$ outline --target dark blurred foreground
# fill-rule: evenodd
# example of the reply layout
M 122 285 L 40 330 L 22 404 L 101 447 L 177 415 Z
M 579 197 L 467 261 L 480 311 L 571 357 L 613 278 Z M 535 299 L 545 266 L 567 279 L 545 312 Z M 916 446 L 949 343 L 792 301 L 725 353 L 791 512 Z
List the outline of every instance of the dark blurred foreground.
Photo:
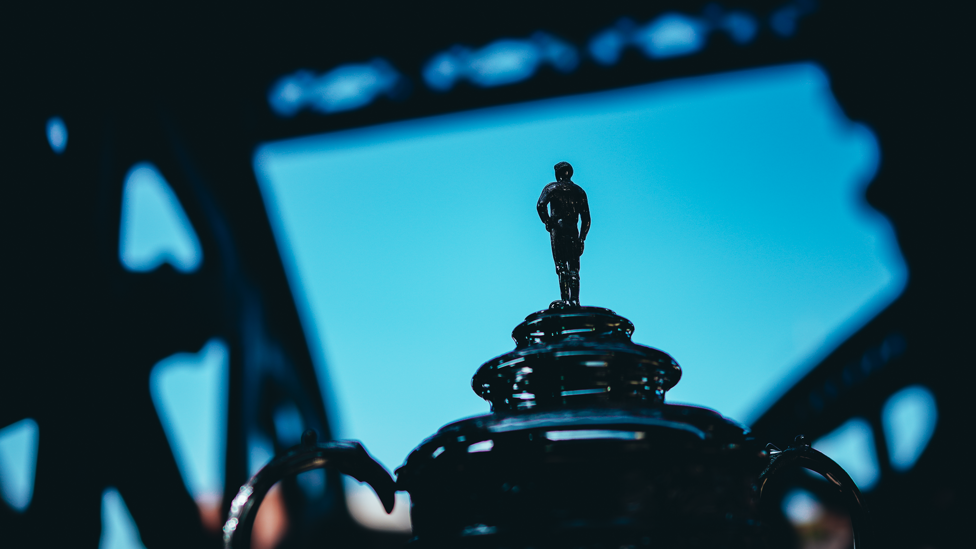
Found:
M 460 86 L 455 94 L 436 95 L 416 84 L 407 100 L 381 99 L 370 109 L 326 117 L 307 113 L 284 121 L 268 110 L 267 89 L 276 78 L 306 66 L 320 70 L 381 55 L 416 74 L 431 53 L 453 43 L 484 44 L 502 36 L 527 36 L 540 28 L 579 43 L 625 14 L 642 21 L 667 10 L 702 13 L 704 2 L 661 2 L 640 7 L 606 2 L 579 12 L 560 5 L 526 7 L 516 3 L 344 6 L 129 6 L 8 7 L 4 17 L 3 164 L 7 170 L 4 199 L 5 285 L 2 332 L 7 355 L 0 369 L 0 427 L 33 417 L 41 432 L 32 504 L 22 514 L 0 503 L 0 546 L 97 546 L 101 493 L 114 485 L 125 499 L 147 547 L 218 546 L 217 520 L 205 521 L 185 488 L 147 391 L 150 367 L 178 351 L 195 351 L 215 335 L 228 343 L 231 366 L 226 474 L 222 517 L 237 486 L 246 481 L 248 433 L 268 430 L 276 402 L 295 401 L 307 425 L 329 439 L 329 427 L 303 332 L 251 168 L 253 147 L 267 140 L 543 97 L 798 60 L 814 60 L 827 68 L 835 94 L 849 118 L 870 125 L 881 141 L 882 162 L 866 200 L 892 220 L 910 269 L 910 284 L 900 299 L 831 354 L 752 426 L 759 437 L 785 446 L 799 432 L 816 439 L 853 417 L 865 417 L 881 438 L 881 407 L 891 393 L 921 383 L 937 397 L 939 421 L 929 447 L 911 470 L 899 473 L 890 466 L 883 439 L 876 439 L 882 478 L 868 496 L 880 548 L 956 547 L 966 540 L 974 481 L 964 466 L 969 410 L 970 341 L 972 218 L 966 210 L 971 168 L 971 19 L 959 3 L 821 2 L 791 42 L 762 38 L 746 49 L 716 41 L 699 55 L 662 62 L 649 72 L 634 53 L 612 71 L 584 63 L 572 79 L 544 71 L 530 85 L 482 89 Z M 117 260 L 121 185 L 128 167 L 148 157 L 165 173 L 198 232 L 206 260 L 196 273 L 183 276 L 167 265 L 148 273 L 127 272 Z M 350 545 L 399 543 L 403 536 L 365 531 L 349 518 L 339 480 L 332 476 L 326 495 L 309 499 L 292 483 L 283 484 L 279 505 L 291 526 L 285 543 L 304 545 L 321 538 Z M 807 547 L 830 547 L 830 533 L 847 528 L 813 480 L 796 480 L 821 497 L 828 512 L 799 534 Z M 42 128 L 54 114 L 65 119 L 71 135 L 64 154 L 53 154 Z M 898 357 L 881 351 L 893 333 L 905 344 Z M 749 2 L 738 7 L 766 13 L 779 3 Z

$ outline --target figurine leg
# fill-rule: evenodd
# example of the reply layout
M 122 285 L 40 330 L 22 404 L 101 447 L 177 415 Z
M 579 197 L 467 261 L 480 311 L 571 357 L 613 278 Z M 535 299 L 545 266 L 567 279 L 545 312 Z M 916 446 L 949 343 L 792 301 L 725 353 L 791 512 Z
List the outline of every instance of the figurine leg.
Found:
M 570 276 L 565 264 L 557 264 L 557 268 L 556 270 L 558 277 L 560 289 L 561 300 L 565 302 L 570 301 L 571 290 L 570 289 Z
M 563 299 L 570 302 L 575 305 L 579 305 L 579 277 L 578 273 L 568 273 L 566 286 L 567 288 Z
M 579 290 L 580 282 L 579 275 L 580 263 L 578 254 L 575 258 L 568 261 L 566 277 L 567 293 L 569 297 L 564 299 L 575 305 L 579 306 Z
M 578 274 L 579 268 L 579 240 L 575 232 L 567 231 L 563 232 L 551 231 L 551 240 L 553 256 L 560 287 L 561 301 L 568 305 L 579 305 L 579 278 Z

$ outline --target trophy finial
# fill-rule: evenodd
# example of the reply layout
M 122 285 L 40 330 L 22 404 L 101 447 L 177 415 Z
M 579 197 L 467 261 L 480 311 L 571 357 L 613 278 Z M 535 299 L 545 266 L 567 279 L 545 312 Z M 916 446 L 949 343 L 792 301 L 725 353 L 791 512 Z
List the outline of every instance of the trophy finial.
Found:
M 543 190 L 537 204 L 538 214 L 550 234 L 553 257 L 560 286 L 561 299 L 553 302 L 549 308 L 579 307 L 579 275 L 580 263 L 579 259 L 583 252 L 585 239 L 588 233 L 591 222 L 586 193 L 571 180 L 574 168 L 567 162 L 560 162 L 554 166 L 557 181 L 549 184 Z

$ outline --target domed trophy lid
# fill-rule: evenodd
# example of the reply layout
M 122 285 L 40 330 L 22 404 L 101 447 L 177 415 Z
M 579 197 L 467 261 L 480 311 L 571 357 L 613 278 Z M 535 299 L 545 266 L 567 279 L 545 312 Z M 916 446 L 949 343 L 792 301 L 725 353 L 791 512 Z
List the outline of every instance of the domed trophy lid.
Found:
M 557 181 L 545 186 L 537 203 L 537 211 L 550 236 L 552 252 L 560 288 L 560 299 L 552 302 L 548 309 L 530 314 L 511 334 L 517 345 L 515 350 L 485 363 L 474 376 L 471 385 L 477 394 L 491 403 L 493 411 L 520 410 L 611 402 L 643 401 L 650 403 L 663 403 L 664 393 L 675 385 L 681 377 L 681 369 L 671 356 L 659 350 L 631 342 L 634 324 L 609 309 L 579 305 L 580 260 L 591 222 L 586 192 L 572 180 L 573 168 L 568 162 L 559 162 L 554 168 Z

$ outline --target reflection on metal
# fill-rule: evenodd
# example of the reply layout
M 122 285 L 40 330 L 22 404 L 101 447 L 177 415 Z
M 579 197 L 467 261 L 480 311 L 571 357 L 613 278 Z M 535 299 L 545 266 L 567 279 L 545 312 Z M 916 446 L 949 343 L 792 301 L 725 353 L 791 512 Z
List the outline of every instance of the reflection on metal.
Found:
M 938 415 L 935 397 L 929 389 L 920 385 L 913 385 L 897 392 L 886 401 L 882 410 L 882 423 L 889 457 L 892 466 L 896 471 L 903 472 L 912 468 L 924 451 L 935 431 Z
M 587 440 L 608 439 L 631 440 L 642 440 L 645 436 L 645 432 L 641 431 L 600 430 L 567 430 L 565 431 L 550 431 L 545 433 L 545 437 L 549 440 L 555 441 L 568 440 Z
M 35 419 L 27 418 L 0 429 L 0 497 L 16 511 L 24 512 L 30 504 L 33 494 L 37 460 L 39 429 Z
M 405 80 L 385 59 L 377 58 L 367 63 L 343 65 L 321 75 L 305 70 L 297 71 L 278 80 L 272 87 L 267 98 L 273 111 L 280 116 L 287 117 L 293 116 L 305 108 L 326 114 L 358 109 L 371 103 L 381 95 L 396 97 L 402 92 Z
M 491 451 L 494 446 L 494 442 L 490 440 L 486 440 L 472 444 L 468 447 L 467 452 L 469 453 L 486 452 Z
M 548 64 L 561 73 L 571 72 L 578 64 L 578 55 L 574 46 L 543 32 L 537 32 L 528 39 L 521 40 L 509 39 L 498 40 L 482 48 L 475 50 L 459 45 L 437 54 L 431 58 L 423 68 L 423 79 L 435 91 L 448 91 L 461 79 L 479 87 L 493 87 L 516 83 L 528 79 L 542 66 Z
M 173 190 L 156 167 L 147 161 L 132 166 L 125 178 L 119 236 L 119 259 L 127 270 L 138 272 L 152 271 L 167 262 L 182 273 L 194 272 L 201 266 L 203 255 L 200 240 Z
M 46 135 L 51 149 L 57 154 L 63 153 L 66 148 L 68 136 L 67 128 L 63 120 L 56 116 L 49 119 L 46 124 Z

